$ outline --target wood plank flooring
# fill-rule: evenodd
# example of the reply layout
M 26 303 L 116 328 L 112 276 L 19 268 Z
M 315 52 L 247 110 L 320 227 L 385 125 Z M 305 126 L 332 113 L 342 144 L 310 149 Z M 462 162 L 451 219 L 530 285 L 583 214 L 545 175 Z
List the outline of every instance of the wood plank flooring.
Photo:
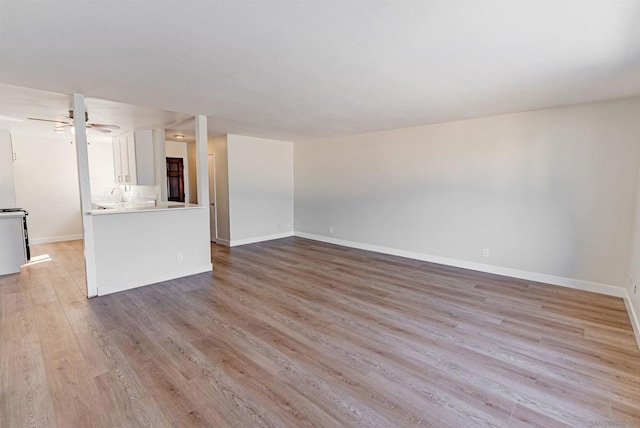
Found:
M 21 274 L 0 276 L 0 427 L 226 427 L 373 426 L 377 427 L 562 426 L 640 426 L 640 356 L 622 299 L 339 247 L 297 238 L 230 248 L 212 245 L 215 271 L 89 300 L 84 298 L 82 246 L 80 241 L 33 246 L 35 255 L 50 257 L 22 268 Z

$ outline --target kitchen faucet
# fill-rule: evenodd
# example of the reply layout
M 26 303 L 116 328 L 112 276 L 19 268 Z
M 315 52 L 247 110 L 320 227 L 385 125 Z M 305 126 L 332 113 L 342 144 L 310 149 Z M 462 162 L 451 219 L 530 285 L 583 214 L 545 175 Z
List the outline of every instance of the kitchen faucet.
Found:
M 113 195 L 116 190 L 119 190 L 120 192 L 120 198 L 119 202 L 123 203 L 124 201 L 124 191 L 119 187 L 114 187 L 111 191 L 111 195 Z

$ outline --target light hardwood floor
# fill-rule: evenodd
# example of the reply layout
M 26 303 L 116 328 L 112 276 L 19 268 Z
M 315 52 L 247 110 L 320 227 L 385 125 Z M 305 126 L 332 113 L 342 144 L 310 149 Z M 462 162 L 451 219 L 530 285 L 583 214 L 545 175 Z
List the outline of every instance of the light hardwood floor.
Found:
M 0 276 L 0 427 L 255 426 L 290 427 L 307 426 L 451 427 L 486 426 L 640 426 L 640 356 L 622 299 L 329 245 L 295 237 L 230 249 L 213 245 L 214 274 L 202 274 L 94 299 L 85 300 L 81 242 L 35 245 L 34 254 L 50 254 L 50 259 L 24 267 L 20 275 Z

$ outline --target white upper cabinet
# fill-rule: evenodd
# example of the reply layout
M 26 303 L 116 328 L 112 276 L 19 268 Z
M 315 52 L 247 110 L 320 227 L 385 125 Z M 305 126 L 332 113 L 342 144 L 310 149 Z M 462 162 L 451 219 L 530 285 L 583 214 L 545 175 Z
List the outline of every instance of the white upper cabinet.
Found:
M 114 170 L 114 178 L 117 184 L 143 185 L 150 186 L 155 185 L 154 157 L 152 131 L 150 130 L 134 130 L 120 135 L 113 138 Z
M 114 181 L 119 184 L 124 184 L 124 178 L 122 166 L 121 143 L 124 139 L 126 147 L 126 140 L 124 135 L 119 136 L 113 137 L 113 148 L 114 170 Z
M 13 172 L 13 166 L 14 156 L 10 132 L 7 130 L 0 130 L 0 208 L 11 208 L 16 207 L 16 202 Z

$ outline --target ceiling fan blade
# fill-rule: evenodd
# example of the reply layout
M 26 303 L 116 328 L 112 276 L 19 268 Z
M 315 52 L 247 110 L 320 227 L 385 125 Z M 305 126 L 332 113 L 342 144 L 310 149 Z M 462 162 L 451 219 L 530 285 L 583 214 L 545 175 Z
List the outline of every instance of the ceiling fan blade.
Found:
M 33 118 L 29 117 L 26 119 L 30 120 L 41 121 L 57 123 L 60 123 L 67 126 L 71 124 L 71 123 L 65 121 L 53 120 L 42 119 L 38 118 Z
M 111 133 L 111 130 L 100 128 L 102 127 L 98 127 L 92 126 L 94 127 L 90 127 L 90 129 L 103 133 Z
M 91 123 L 86 124 L 89 126 L 89 125 L 94 128 L 98 127 L 99 128 L 118 129 L 120 129 L 120 127 L 116 125 L 103 124 Z

